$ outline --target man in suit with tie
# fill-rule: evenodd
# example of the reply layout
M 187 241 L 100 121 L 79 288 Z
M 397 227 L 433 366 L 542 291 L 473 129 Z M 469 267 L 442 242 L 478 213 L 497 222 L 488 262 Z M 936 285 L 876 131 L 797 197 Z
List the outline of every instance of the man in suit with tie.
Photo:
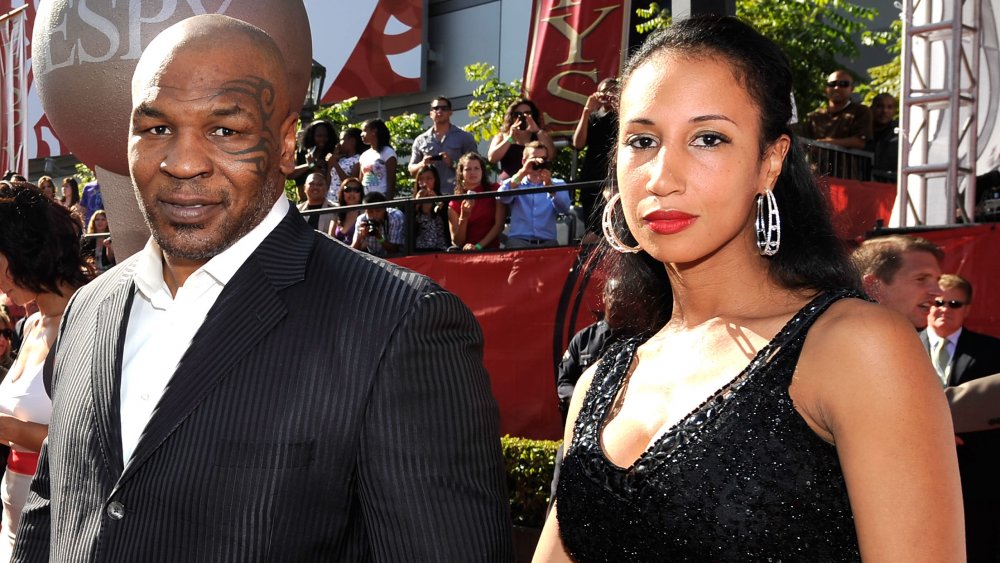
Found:
M 175 24 L 152 41 L 140 59 L 132 83 L 133 106 L 128 161 L 137 196 L 153 237 L 143 250 L 76 293 L 66 311 L 50 371 L 53 412 L 49 435 L 21 522 L 14 562 L 109 562 L 509 561 L 513 559 L 496 407 L 481 359 L 481 331 L 465 305 L 428 279 L 350 249 L 312 230 L 283 195 L 284 176 L 293 166 L 296 113 L 285 89 L 287 76 L 279 49 L 263 30 L 224 16 L 205 14 Z
M 944 386 L 957 386 L 1000 372 L 1000 339 L 971 331 L 963 326 L 973 305 L 973 288 L 968 281 L 958 275 L 943 275 L 938 282 L 943 294 L 933 302 L 928 319 L 928 327 L 920 335 Z M 1000 554 L 1000 482 L 997 478 L 1000 473 L 1000 428 L 986 431 L 959 434 L 958 454 L 963 488 L 968 558 L 970 562 L 995 562 Z

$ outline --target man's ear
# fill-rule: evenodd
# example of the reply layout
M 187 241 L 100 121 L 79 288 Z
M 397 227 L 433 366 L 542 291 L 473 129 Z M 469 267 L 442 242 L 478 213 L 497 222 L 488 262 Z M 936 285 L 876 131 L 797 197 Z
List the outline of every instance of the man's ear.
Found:
M 869 273 L 862 276 L 862 286 L 864 290 L 869 296 L 877 301 L 880 301 L 881 282 L 873 273 Z
M 285 118 L 281 125 L 280 132 L 281 151 L 280 158 L 280 170 L 286 176 L 292 173 L 295 167 L 296 127 L 298 120 L 297 114 L 293 113 Z

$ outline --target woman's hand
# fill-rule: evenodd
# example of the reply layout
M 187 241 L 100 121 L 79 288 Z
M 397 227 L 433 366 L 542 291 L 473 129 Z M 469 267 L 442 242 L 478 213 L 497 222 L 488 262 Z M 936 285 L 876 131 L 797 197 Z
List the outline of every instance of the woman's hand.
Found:
M 461 222 L 469 219 L 471 217 L 471 213 L 475 206 L 476 201 L 472 199 L 468 199 L 462 201 L 460 208 L 460 214 L 459 218 Z

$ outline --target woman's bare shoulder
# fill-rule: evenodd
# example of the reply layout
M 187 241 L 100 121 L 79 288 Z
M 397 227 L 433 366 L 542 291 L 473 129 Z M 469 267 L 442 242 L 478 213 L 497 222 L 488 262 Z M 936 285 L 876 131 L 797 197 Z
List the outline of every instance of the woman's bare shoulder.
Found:
M 800 394 L 827 416 L 847 405 L 851 411 L 863 406 L 876 410 L 891 402 L 902 404 L 919 404 L 927 396 L 940 395 L 940 384 L 930 366 L 929 356 L 921 344 L 915 327 L 903 316 L 882 306 L 858 299 L 844 299 L 831 306 L 827 313 L 820 317 L 806 338 L 796 373 Z

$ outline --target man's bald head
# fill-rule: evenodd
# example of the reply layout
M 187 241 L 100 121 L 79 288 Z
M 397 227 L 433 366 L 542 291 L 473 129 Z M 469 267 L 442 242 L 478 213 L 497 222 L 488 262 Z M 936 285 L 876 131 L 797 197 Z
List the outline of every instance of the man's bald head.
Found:
M 291 110 L 283 58 L 274 41 L 263 30 L 226 16 L 208 15 L 186 19 L 162 32 L 150 44 L 139 61 L 133 78 L 128 163 L 140 206 L 153 235 L 176 275 L 182 268 L 190 272 L 225 250 L 259 224 L 283 194 L 285 177 L 294 167 L 295 125 L 298 115 Z
M 279 47 L 264 30 L 240 20 L 219 14 L 207 14 L 192 17 L 178 22 L 157 35 L 144 51 L 136 67 L 132 81 L 132 96 L 134 105 L 142 95 L 142 91 L 158 84 L 166 69 L 180 60 L 185 55 L 194 55 L 205 64 L 212 64 L 219 72 L 255 75 L 274 85 L 274 109 L 283 117 L 292 112 L 287 89 L 286 65 Z

